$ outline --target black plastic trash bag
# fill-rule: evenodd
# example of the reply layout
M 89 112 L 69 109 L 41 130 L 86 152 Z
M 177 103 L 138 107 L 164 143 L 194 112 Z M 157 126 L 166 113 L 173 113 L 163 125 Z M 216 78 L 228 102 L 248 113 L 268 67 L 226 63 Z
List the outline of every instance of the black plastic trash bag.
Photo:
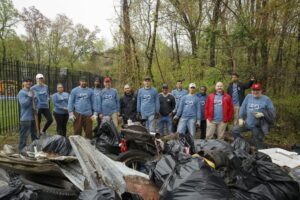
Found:
M 258 199 L 275 200 L 298 200 L 300 194 L 299 187 L 298 183 L 291 178 L 285 171 L 275 164 L 269 161 L 257 160 L 253 158 L 249 158 L 242 161 L 242 164 L 238 172 L 235 177 L 235 183 L 230 186 L 234 191 L 234 196 L 242 196 L 238 199 L 256 199 L 252 196 L 254 196 Z
M 199 158 L 186 157 L 178 161 L 161 188 L 160 193 L 161 199 L 186 200 L 196 200 L 203 199 L 210 200 L 229 199 L 231 195 L 229 190 L 224 181 L 214 173 L 212 169 L 208 166 L 207 166 L 203 160 Z M 168 167 L 172 168 L 172 165 Z
M 78 198 L 78 200 L 111 200 L 120 199 L 116 197 L 118 196 L 117 195 L 111 188 L 105 187 L 104 186 L 102 187 L 97 189 L 91 190 L 86 190 L 81 192 Z
M 231 144 L 231 146 L 232 146 L 234 150 L 240 149 L 245 151 L 249 153 L 250 151 L 250 144 L 242 138 L 241 137 L 237 137 Z
M 136 193 L 126 192 L 121 195 L 122 199 L 123 200 L 143 200 L 143 198 L 138 194 Z
M 202 140 L 199 142 L 201 143 L 196 146 L 196 152 L 197 152 L 201 155 L 206 151 L 210 151 L 215 150 L 220 152 L 224 152 L 228 157 L 232 155 L 234 150 L 232 146 L 228 143 L 222 140 Z
M 0 199 L 3 200 L 38 200 L 38 192 L 39 190 L 30 185 L 24 185 L 17 174 L 11 172 L 6 174 L 9 176 L 9 181 L 7 185 L 4 185 L 0 186 Z
M 120 153 L 115 151 L 120 151 L 119 145 L 120 143 L 120 138 L 118 133 L 112 121 L 110 120 L 107 121 L 104 121 L 100 126 L 100 127 L 92 141 L 93 144 L 95 144 L 96 148 L 103 153 Z
M 151 161 L 147 163 L 146 164 L 146 168 L 148 168 L 150 180 L 160 188 L 172 172 L 176 164 L 176 162 L 171 155 L 163 155 L 159 161 Z
M 191 154 L 195 153 L 195 147 L 193 139 L 191 135 L 189 134 L 179 134 L 179 139 L 177 140 L 171 140 L 166 143 L 165 144 L 163 152 L 165 154 L 169 154 L 175 156 L 180 152 L 184 152 L 184 148 L 189 148 L 190 154 Z
M 65 137 L 60 135 L 53 135 L 55 136 L 46 137 L 33 141 L 30 145 L 25 147 L 22 151 L 22 155 L 27 155 L 26 151 L 27 152 L 34 152 L 34 148 L 35 146 L 37 147 L 37 151 L 42 151 L 48 153 L 53 153 L 58 154 L 63 156 L 67 156 L 71 154 L 72 150 L 72 148 L 68 138 Z

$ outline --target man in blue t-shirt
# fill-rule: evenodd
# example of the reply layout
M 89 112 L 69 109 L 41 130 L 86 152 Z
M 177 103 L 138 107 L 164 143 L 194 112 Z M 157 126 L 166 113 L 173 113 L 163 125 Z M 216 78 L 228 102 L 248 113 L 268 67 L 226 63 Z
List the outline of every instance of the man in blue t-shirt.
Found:
M 177 133 L 182 134 L 186 134 L 186 130 L 188 129 L 190 135 L 191 134 L 194 138 L 196 131 L 196 123 L 199 127 L 200 126 L 201 120 L 201 107 L 199 102 L 199 98 L 196 95 L 196 84 L 194 83 L 190 83 L 189 86 L 189 93 L 181 98 L 176 115 L 175 114 L 174 119 L 177 120 L 180 116 L 180 118 L 177 129 Z
M 204 139 L 206 138 L 206 134 L 207 124 L 205 116 L 205 107 L 207 99 L 207 97 L 208 97 L 206 93 L 207 89 L 207 87 L 205 86 L 201 86 L 198 94 L 197 95 L 198 99 L 199 98 L 201 110 L 201 121 L 200 130 L 201 132 L 200 139 Z
M 144 80 L 144 87 L 139 89 L 137 99 L 137 112 L 138 118 L 142 118 L 143 120 L 147 120 L 146 123 L 146 128 L 151 132 L 155 132 L 154 122 L 155 118 L 159 118 L 159 112 L 160 108 L 159 97 L 157 90 L 155 88 L 151 87 L 152 81 L 151 77 L 146 76 Z
M 239 76 L 237 73 L 233 73 L 231 74 L 231 78 L 232 82 L 229 85 L 227 89 L 227 92 L 232 98 L 234 109 L 234 118 L 233 125 L 237 125 L 238 123 L 238 116 L 240 107 L 242 104 L 245 97 L 245 90 L 250 88 L 255 80 L 254 77 L 251 78 L 249 82 L 243 83 L 239 80 Z
M 259 149 L 264 147 L 263 140 L 266 133 L 268 133 L 269 129 L 273 123 L 275 119 L 275 109 L 272 102 L 269 97 L 262 94 L 262 88 L 261 84 L 257 83 L 252 85 L 252 93 L 247 95 L 240 109 L 239 113 L 239 117 L 238 124 L 233 128 L 232 133 L 234 137 L 241 137 L 241 132 L 245 132 L 250 131 L 252 132 L 252 143 Z
M 27 138 L 30 132 L 31 136 L 31 140 L 33 141 L 37 139 L 36 132 L 36 128 L 34 118 L 34 111 L 32 106 L 33 104 L 34 93 L 30 89 L 32 85 L 32 79 L 28 77 L 27 77 L 23 79 L 23 87 L 19 92 L 17 96 L 20 106 L 20 132 L 19 147 L 19 151 L 21 151 L 26 145 Z

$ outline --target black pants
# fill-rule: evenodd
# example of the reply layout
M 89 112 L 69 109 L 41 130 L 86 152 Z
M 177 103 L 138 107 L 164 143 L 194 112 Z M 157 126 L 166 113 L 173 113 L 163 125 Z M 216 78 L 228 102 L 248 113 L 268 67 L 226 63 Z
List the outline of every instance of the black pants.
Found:
M 206 120 L 201 120 L 200 130 L 201 132 L 200 139 L 205 139 L 206 137 L 206 132 L 207 124 Z
M 49 108 L 42 108 L 38 109 L 38 122 L 39 128 L 40 130 L 40 125 L 42 117 L 42 113 L 46 119 L 46 123 L 41 131 L 44 133 L 46 132 L 46 131 L 52 123 L 53 121 L 52 115 L 51 114 Z
M 69 116 L 66 112 L 66 114 L 58 114 L 54 112 L 53 113 L 54 117 L 56 121 L 57 127 L 56 129 L 58 134 L 64 136 L 66 136 L 67 126 L 67 124 Z

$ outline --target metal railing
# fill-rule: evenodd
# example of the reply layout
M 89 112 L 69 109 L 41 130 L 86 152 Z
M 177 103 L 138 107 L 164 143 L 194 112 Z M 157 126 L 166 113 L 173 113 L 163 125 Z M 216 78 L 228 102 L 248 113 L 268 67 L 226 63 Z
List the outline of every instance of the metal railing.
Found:
M 50 94 L 56 93 L 56 84 L 61 82 L 64 86 L 66 91 L 70 92 L 72 88 L 76 87 L 79 83 L 80 76 L 86 76 L 90 85 L 92 84 L 95 74 L 80 71 L 70 70 L 66 68 L 52 67 L 45 65 L 37 65 L 32 63 L 13 60 L 8 60 L 6 61 L 0 61 L 0 134 L 1 134 L 18 130 L 19 126 L 19 120 L 20 116 L 19 109 L 19 104 L 17 100 L 17 95 L 19 91 L 22 87 L 22 79 L 25 77 L 29 77 L 35 80 L 36 73 L 42 73 L 45 78 L 45 84 L 49 85 L 49 90 Z

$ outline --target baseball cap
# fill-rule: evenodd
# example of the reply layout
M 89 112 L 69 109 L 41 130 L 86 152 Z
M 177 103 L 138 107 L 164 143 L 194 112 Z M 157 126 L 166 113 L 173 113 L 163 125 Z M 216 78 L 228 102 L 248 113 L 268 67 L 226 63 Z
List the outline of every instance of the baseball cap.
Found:
M 164 89 L 168 89 L 168 85 L 167 84 L 163 84 L 162 87 Z
M 36 77 L 36 79 L 44 78 L 43 74 L 37 74 Z
M 193 88 L 192 87 L 196 88 L 196 84 L 194 83 L 190 83 L 189 86 L 189 88 Z
M 143 79 L 146 81 L 151 81 L 151 77 L 149 76 L 147 76 Z
M 32 78 L 28 77 L 24 77 L 23 80 L 23 82 L 29 81 L 33 82 Z
M 104 82 L 111 82 L 111 81 L 110 77 L 105 77 L 104 80 Z
M 251 90 L 262 90 L 262 85 L 259 83 L 255 83 L 257 84 L 253 84 L 251 88 L 253 89 Z
M 86 76 L 81 76 L 80 79 L 80 81 L 87 81 L 87 80 Z

